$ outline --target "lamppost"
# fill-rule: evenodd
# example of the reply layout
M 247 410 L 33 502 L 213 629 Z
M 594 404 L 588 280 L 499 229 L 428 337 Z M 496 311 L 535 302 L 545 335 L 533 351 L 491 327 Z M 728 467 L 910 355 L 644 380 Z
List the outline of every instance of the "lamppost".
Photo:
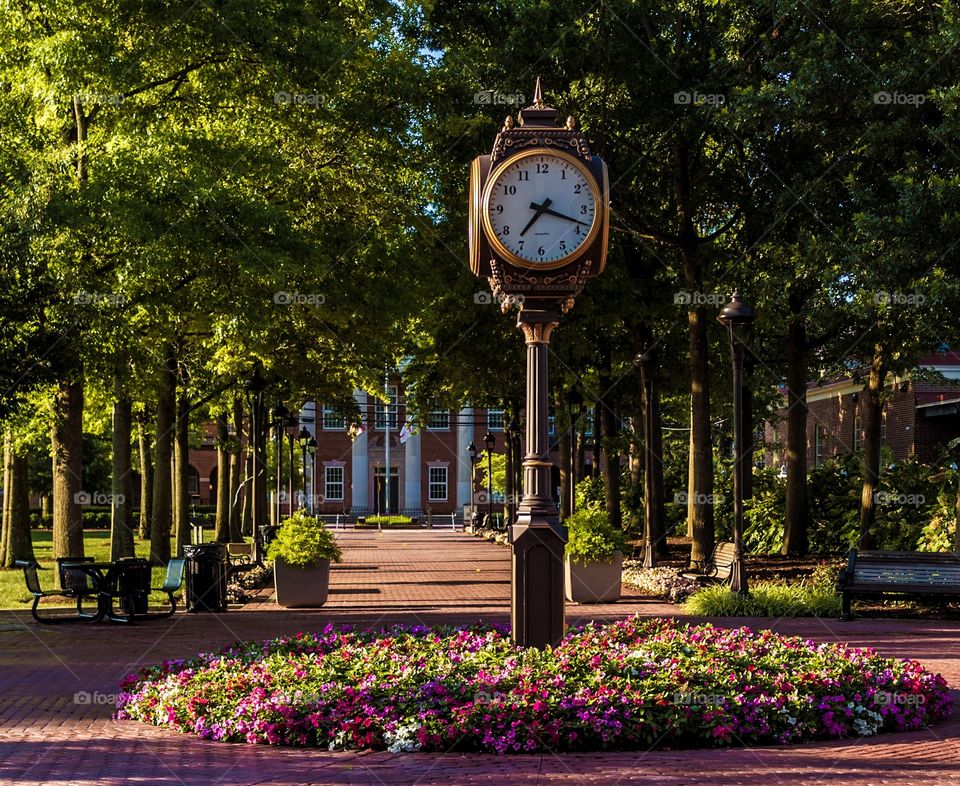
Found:
M 284 424 L 289 412 L 281 401 L 272 411 L 272 418 L 275 435 L 275 441 L 277 461 L 276 494 L 276 503 L 273 507 L 273 525 L 279 525 L 281 517 L 282 484 L 283 468 L 283 432 Z
M 488 430 L 483 439 L 486 449 L 487 454 L 488 472 L 487 495 L 488 493 L 488 520 L 492 521 L 493 506 L 492 495 L 492 452 L 495 445 L 495 438 Z
M 306 496 L 307 492 L 307 450 L 311 435 L 304 425 L 301 428 L 296 439 L 301 448 L 302 464 L 302 476 L 304 505 L 309 513 L 308 501 Z
M 250 440 L 253 460 L 252 464 L 253 470 L 250 489 L 251 524 L 253 540 L 253 558 L 255 563 L 262 563 L 262 527 L 260 498 L 264 491 L 264 471 L 260 431 L 261 425 L 262 396 L 267 384 L 260 372 L 260 367 L 258 363 L 245 385 L 250 410 L 251 426 Z
M 315 457 L 317 446 L 317 440 L 311 436 L 307 443 L 307 452 L 310 456 L 310 465 L 311 469 L 310 476 L 310 496 L 308 497 L 309 503 L 309 511 L 312 516 L 316 513 L 317 499 L 316 486 L 317 488 L 316 477 L 316 462 Z
M 467 450 L 471 464 L 471 502 L 473 503 L 475 483 L 475 470 L 476 464 L 479 460 L 478 449 L 475 443 L 471 441 L 468 446 Z M 474 515 L 476 515 L 476 504 L 471 505 L 474 511 Z
M 743 300 L 738 291 L 734 291 L 729 302 L 720 313 L 718 320 L 727 327 L 731 351 L 733 370 L 733 409 L 734 472 L 733 481 L 734 505 L 733 536 L 734 540 L 734 559 L 731 571 L 730 591 L 743 595 L 748 594 L 748 583 L 743 564 L 743 496 L 746 447 L 743 443 L 742 425 L 743 413 L 743 396 L 742 375 L 744 348 L 743 337 L 736 334 L 735 329 L 742 328 L 742 333 L 748 333 L 755 318 L 755 312 Z
M 288 477 L 287 499 L 288 509 L 288 515 L 292 515 L 293 511 L 294 483 L 295 445 L 297 434 L 295 430 L 299 420 L 291 414 L 286 418 L 284 432 L 287 435 L 289 447 L 289 463 L 290 469 Z
M 578 426 L 583 409 L 583 396 L 577 388 L 570 388 L 566 395 L 566 401 L 568 405 L 569 423 L 569 457 L 567 470 L 568 482 L 568 508 L 571 515 L 576 511 L 576 489 L 577 479 L 576 475 L 577 465 L 577 456 Z

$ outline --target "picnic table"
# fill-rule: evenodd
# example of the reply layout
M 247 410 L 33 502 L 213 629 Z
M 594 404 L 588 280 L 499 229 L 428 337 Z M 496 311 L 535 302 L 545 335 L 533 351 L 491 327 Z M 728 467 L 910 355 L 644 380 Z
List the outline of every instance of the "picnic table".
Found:
M 106 619 L 112 622 L 125 623 L 132 622 L 135 614 L 146 612 L 147 599 L 150 589 L 150 565 L 146 560 L 134 559 L 124 559 L 116 562 L 62 561 L 60 565 L 61 571 L 74 573 L 79 572 L 89 578 L 97 598 L 97 612 L 92 619 L 96 621 Z M 119 600 L 122 613 L 117 613 L 114 608 L 114 600 Z

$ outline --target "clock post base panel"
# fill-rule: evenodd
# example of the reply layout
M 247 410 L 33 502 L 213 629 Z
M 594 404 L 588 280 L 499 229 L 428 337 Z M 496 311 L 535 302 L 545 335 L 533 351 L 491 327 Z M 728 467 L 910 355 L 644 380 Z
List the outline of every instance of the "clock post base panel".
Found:
M 556 646 L 563 637 L 565 624 L 564 567 L 564 540 L 554 527 L 545 521 L 522 523 L 522 516 L 511 529 L 512 554 L 511 629 L 513 642 L 520 646 L 540 648 Z

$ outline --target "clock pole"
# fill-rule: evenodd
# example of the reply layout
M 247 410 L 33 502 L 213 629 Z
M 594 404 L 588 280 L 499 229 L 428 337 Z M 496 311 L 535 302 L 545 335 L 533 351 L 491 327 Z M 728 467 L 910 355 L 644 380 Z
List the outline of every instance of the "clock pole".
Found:
M 519 303 L 517 325 L 524 335 L 526 348 L 525 455 L 523 461 L 523 492 L 516 517 L 508 529 L 512 552 L 511 624 L 513 641 L 518 645 L 542 648 L 559 644 L 564 632 L 565 532 L 553 494 L 551 447 L 549 439 L 548 353 L 551 334 L 581 291 L 587 279 L 600 274 L 605 266 L 608 231 L 607 167 L 591 150 L 571 117 L 559 127 L 557 110 L 544 104 L 538 78 L 532 105 L 520 110 L 517 124 L 508 116 L 489 156 L 478 157 L 472 164 L 468 229 L 471 268 L 475 274 L 486 278 L 506 311 Z M 536 253 L 506 241 L 509 227 L 524 227 L 519 236 L 534 226 L 543 244 Z M 570 232 L 580 235 L 581 216 L 590 216 L 589 232 L 568 252 Z M 561 232 L 544 225 L 545 216 L 565 223 Z M 564 186 L 546 179 L 563 169 Z M 496 207 L 497 222 L 490 219 Z M 492 203 L 494 191 L 500 201 Z M 521 162 L 530 162 L 528 171 Z
M 553 495 L 548 420 L 548 356 L 550 336 L 559 321 L 559 313 L 551 310 L 522 308 L 518 317 L 518 327 L 523 331 L 526 347 L 526 452 L 523 462 L 523 496 L 519 504 L 516 522 L 511 526 L 512 564 L 511 622 L 513 641 L 522 646 L 544 647 L 556 645 L 564 634 L 564 554 L 565 532 L 559 520 Z

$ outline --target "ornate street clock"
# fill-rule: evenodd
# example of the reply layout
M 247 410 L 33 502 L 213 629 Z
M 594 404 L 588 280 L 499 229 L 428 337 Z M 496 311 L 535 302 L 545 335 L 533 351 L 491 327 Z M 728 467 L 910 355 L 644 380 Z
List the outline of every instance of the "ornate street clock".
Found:
M 509 116 L 495 139 L 492 154 L 474 159 L 471 170 L 469 223 L 470 263 L 474 274 L 487 278 L 495 295 L 507 304 L 532 298 L 536 301 L 555 301 L 567 311 L 589 277 L 600 274 L 605 264 L 609 223 L 607 170 L 603 160 L 592 154 L 586 141 L 570 117 L 562 128 L 557 126 L 558 111 L 544 105 L 538 80 L 532 105 L 520 111 L 518 124 Z
M 509 530 L 513 554 L 512 575 L 511 626 L 513 640 L 524 647 L 557 645 L 564 632 L 564 546 L 566 535 L 553 498 L 551 447 L 548 428 L 548 348 L 551 334 L 588 279 L 602 272 L 606 261 L 609 214 L 607 169 L 603 161 L 592 153 L 571 117 L 562 128 L 557 126 L 558 111 L 544 105 L 538 78 L 532 105 L 521 110 L 517 123 L 509 116 L 495 139 L 491 154 L 475 159 L 471 167 L 468 229 L 471 271 L 487 280 L 505 312 L 519 303 L 518 327 L 524 332 L 527 354 L 525 453 L 523 464 L 523 496 Z

